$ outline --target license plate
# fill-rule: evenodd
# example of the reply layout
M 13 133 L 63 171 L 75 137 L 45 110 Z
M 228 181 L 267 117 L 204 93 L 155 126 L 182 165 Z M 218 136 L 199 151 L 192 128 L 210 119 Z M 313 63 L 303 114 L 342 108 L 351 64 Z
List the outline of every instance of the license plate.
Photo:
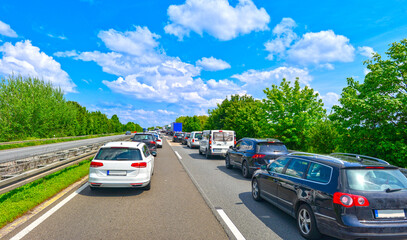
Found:
M 123 170 L 107 170 L 107 175 L 112 176 L 125 176 L 127 175 L 127 171 Z
M 222 152 L 222 149 L 213 149 L 213 152 Z
M 405 211 L 403 210 L 374 210 L 375 214 L 375 218 L 405 218 Z

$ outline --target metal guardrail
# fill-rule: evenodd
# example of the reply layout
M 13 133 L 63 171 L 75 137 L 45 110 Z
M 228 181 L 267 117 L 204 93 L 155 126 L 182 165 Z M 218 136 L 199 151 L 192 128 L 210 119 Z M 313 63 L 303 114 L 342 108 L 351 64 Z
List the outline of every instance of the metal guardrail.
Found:
M 88 145 L 77 148 L 40 155 L 8 162 L 0 164 L 0 194 L 11 190 L 32 181 L 38 179 L 37 175 L 42 177 L 81 161 L 95 155 L 100 146 L 112 141 L 105 141 L 100 143 Z M 127 140 L 130 136 L 126 136 L 121 140 Z M 19 184 L 19 182 L 24 182 L 23 184 Z M 27 179 L 33 179 L 28 181 Z

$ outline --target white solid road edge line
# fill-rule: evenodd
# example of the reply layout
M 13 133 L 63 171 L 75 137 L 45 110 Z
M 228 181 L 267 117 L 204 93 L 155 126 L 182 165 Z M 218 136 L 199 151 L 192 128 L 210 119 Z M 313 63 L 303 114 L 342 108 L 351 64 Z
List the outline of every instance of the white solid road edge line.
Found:
M 244 237 L 233 223 L 223 210 L 224 209 L 218 208 L 216 208 L 217 211 L 224 221 L 236 238 L 238 240 L 245 240 L 245 238 Z
M 174 151 L 178 158 L 181 159 L 182 159 L 182 158 L 177 151 Z
M 54 213 L 60 208 L 68 202 L 88 186 L 88 183 L 86 183 L 62 201 L 51 209 L 28 226 L 12 238 L 10 239 L 13 240 L 19 240 L 21 239 L 36 227 L 44 221 L 50 216 Z

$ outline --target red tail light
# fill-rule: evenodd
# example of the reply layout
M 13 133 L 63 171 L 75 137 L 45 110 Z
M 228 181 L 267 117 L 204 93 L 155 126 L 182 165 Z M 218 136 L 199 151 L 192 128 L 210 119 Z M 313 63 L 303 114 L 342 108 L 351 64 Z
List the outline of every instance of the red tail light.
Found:
M 131 164 L 131 167 L 140 168 L 146 168 L 147 167 L 147 163 L 145 162 L 139 162 Z
M 162 141 L 158 139 L 157 142 L 161 142 Z
M 150 141 L 150 143 L 155 145 L 157 143 L 154 141 Z
M 195 139 L 192 139 L 192 142 L 195 142 Z
M 251 157 L 255 159 L 259 158 L 263 158 L 267 155 L 263 154 L 256 154 Z
M 365 207 L 369 206 L 369 202 L 368 201 L 365 197 L 357 195 L 350 194 L 338 192 L 335 192 L 333 198 L 333 203 L 335 203 L 341 205 L 345 207 L 353 207 L 351 206 Z
M 384 167 L 364 167 L 367 169 L 384 169 Z
M 188 139 L 188 137 L 185 137 L 185 139 Z
M 174 136 L 174 138 L 177 138 L 177 136 Z
M 211 139 L 210 141 L 209 139 L 209 145 L 213 144 L 212 143 Z
M 101 162 L 96 162 L 92 161 L 90 164 L 90 167 L 95 168 L 104 166 L 103 165 L 103 163 Z

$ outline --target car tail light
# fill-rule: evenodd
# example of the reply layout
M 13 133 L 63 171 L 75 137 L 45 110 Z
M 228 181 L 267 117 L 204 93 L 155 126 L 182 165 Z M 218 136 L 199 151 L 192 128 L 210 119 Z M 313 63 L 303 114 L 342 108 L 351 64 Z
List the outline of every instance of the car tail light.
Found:
M 263 158 L 267 155 L 263 154 L 256 154 L 251 157 L 255 159 L 259 158 Z
M 157 142 L 161 142 L 162 141 L 158 139 Z
M 147 162 L 139 162 L 131 164 L 131 167 L 140 168 L 146 168 L 147 166 Z
M 367 169 L 384 169 L 384 167 L 364 167 Z
M 353 207 L 351 206 L 365 207 L 369 206 L 369 204 L 368 200 L 364 197 L 359 195 L 347 194 L 348 193 L 335 192 L 333 198 L 333 203 L 335 203 L 341 205 L 345 207 Z
M 150 143 L 155 145 L 157 143 L 154 141 L 150 141 Z
M 192 139 L 192 142 L 195 142 L 195 139 Z
M 174 136 L 174 138 L 177 138 L 177 136 Z
M 89 183 L 93 186 L 101 186 L 101 183 Z
M 144 183 L 132 183 L 129 185 L 135 186 L 139 186 L 143 184 Z
M 188 139 L 188 137 L 185 137 L 185 139 Z
M 90 167 L 95 168 L 104 166 L 103 165 L 103 163 L 101 162 L 96 162 L 92 161 L 90 164 Z
M 219 132 L 223 132 L 221 129 Z

